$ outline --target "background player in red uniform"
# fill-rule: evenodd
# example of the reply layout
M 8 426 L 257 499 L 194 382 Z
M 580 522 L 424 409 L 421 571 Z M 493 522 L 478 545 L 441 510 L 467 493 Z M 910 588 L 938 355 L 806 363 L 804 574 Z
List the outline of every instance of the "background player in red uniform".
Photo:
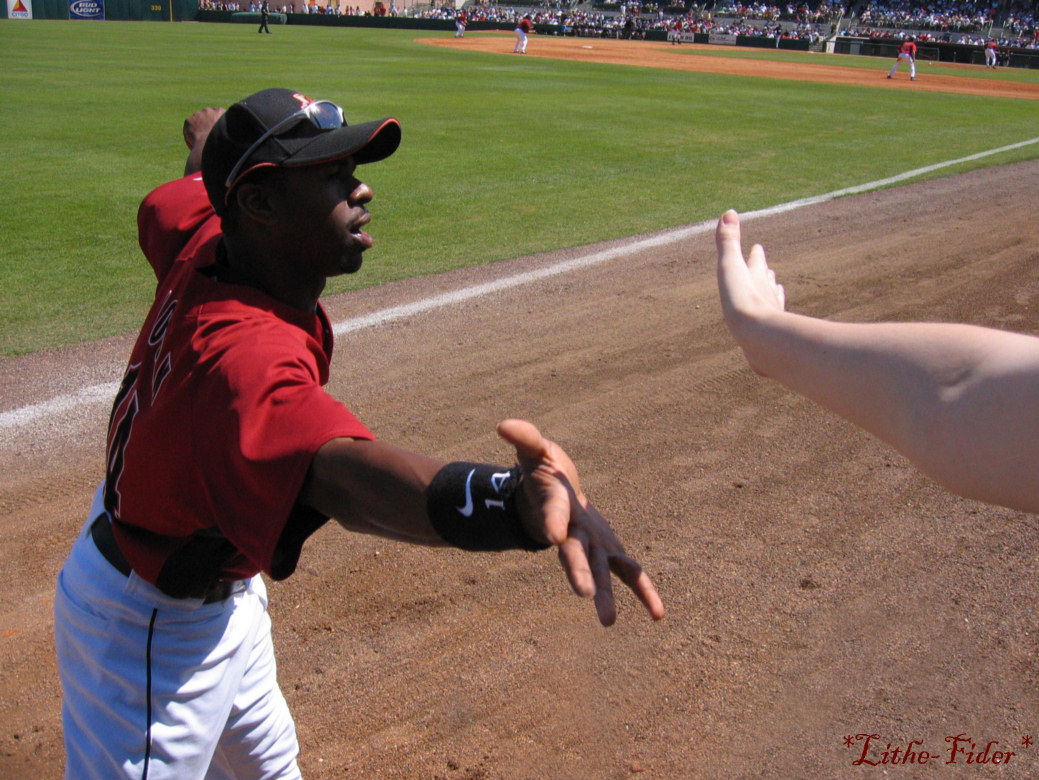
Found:
M 900 63 L 904 61 L 909 64 L 911 80 L 915 80 L 916 73 L 915 62 L 917 55 L 917 46 L 912 36 L 900 45 L 895 63 L 888 73 L 887 78 L 892 79 Z
M 55 635 L 62 689 L 67 778 L 298 778 L 298 745 L 291 717 L 278 687 L 262 571 L 276 580 L 293 574 L 305 540 L 332 516 L 347 529 L 425 545 L 449 544 L 469 550 L 541 549 L 554 545 L 574 591 L 593 598 L 601 623 L 614 622 L 613 574 L 634 590 L 654 618 L 663 617 L 663 605 L 648 577 L 624 549 L 581 490 L 576 469 L 564 451 L 523 420 L 503 420 L 497 430 L 516 450 L 514 467 L 442 462 L 381 442 L 325 389 L 332 346 L 331 326 L 318 300 L 328 277 L 357 271 L 373 239 L 366 231 L 373 191 L 357 177 L 357 166 L 387 158 L 400 144 L 400 126 L 394 118 L 348 126 L 340 106 L 281 88 L 250 95 L 227 110 L 205 109 L 184 123 L 189 153 L 185 177 L 150 192 L 138 212 L 140 244 L 159 281 L 155 301 L 134 347 L 110 417 L 106 477 L 60 575 L 55 600 Z
M 990 39 L 986 41 L 984 52 L 985 50 L 986 67 L 996 69 L 998 62 L 998 42 L 993 39 Z
M 525 15 L 517 25 L 514 31 L 516 36 L 516 41 L 513 53 L 518 53 L 525 54 L 527 45 L 528 34 L 532 31 L 533 27 L 530 15 Z

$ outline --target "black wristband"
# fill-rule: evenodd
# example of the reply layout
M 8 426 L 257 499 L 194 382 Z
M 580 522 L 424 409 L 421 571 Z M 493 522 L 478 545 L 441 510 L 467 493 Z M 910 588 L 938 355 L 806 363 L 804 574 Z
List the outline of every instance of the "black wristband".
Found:
M 540 550 L 552 546 L 532 539 L 522 527 L 516 503 L 516 495 L 522 476 L 519 466 L 508 468 L 474 463 L 454 462 L 446 465 L 435 475 L 427 490 L 427 512 L 431 523 L 439 535 L 451 545 L 470 551 L 498 551 L 511 549 Z

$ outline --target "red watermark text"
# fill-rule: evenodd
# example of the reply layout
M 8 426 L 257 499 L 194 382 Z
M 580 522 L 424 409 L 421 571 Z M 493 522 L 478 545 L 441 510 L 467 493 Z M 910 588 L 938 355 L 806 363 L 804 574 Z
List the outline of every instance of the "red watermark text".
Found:
M 883 739 L 880 734 L 860 733 L 845 736 L 843 742 L 845 748 L 854 748 L 856 757 L 851 763 L 856 766 L 961 764 L 972 765 L 1004 765 L 1012 763 L 1020 763 L 1022 751 L 1029 751 L 1034 743 L 1030 735 L 1021 736 L 1020 740 L 1007 743 L 996 740 L 976 739 L 967 733 L 945 736 L 943 747 L 932 745 L 925 749 L 923 741 L 893 742 Z

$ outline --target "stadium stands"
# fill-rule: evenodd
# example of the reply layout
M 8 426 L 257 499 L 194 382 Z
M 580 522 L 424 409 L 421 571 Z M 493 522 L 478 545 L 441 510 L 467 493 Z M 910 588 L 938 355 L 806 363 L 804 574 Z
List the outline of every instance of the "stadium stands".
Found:
M 1039 50 L 1039 3 L 1020 0 L 981 2 L 970 0 L 858 0 L 810 0 L 782 5 L 766 2 L 719 0 L 700 4 L 687 0 L 546 0 L 521 6 L 503 6 L 489 2 L 466 2 L 470 23 L 478 21 L 511 24 L 529 12 L 537 26 L 564 35 L 644 38 L 649 31 L 671 34 L 731 35 L 770 39 L 806 39 L 821 51 L 825 40 L 847 39 L 896 42 L 912 35 L 922 43 L 953 44 L 981 49 L 989 38 L 999 41 L 1004 64 L 1009 61 L 1011 52 L 1033 52 Z M 427 18 L 452 19 L 457 11 L 449 4 L 412 11 Z M 1029 56 L 1016 63 L 1026 67 L 1039 67 L 1039 56 Z

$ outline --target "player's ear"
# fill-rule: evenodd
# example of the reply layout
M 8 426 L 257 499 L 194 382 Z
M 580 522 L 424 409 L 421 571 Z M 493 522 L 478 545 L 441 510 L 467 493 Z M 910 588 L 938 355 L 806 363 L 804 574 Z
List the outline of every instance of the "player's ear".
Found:
M 273 188 L 268 185 L 266 179 L 247 180 L 243 182 L 235 189 L 233 194 L 236 204 L 241 215 L 263 224 L 270 224 L 274 222 L 276 217 L 276 211 L 272 200 Z

